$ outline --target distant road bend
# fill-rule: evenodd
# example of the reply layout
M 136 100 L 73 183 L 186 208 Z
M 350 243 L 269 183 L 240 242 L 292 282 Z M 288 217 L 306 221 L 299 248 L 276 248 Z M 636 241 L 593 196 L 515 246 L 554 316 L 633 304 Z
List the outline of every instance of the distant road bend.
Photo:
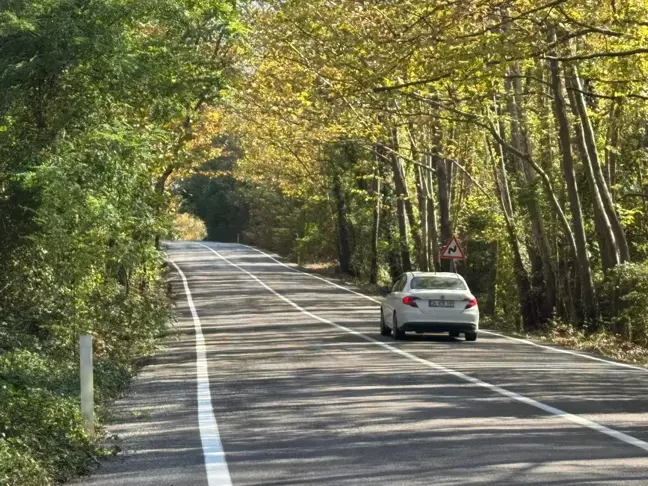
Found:
M 378 300 L 313 275 L 299 272 L 276 257 L 242 245 L 218 243 L 171 242 L 166 253 L 179 272 L 173 283 L 179 306 L 178 339 L 142 373 L 134 387 L 134 394 L 119 407 L 151 410 L 149 416 L 126 420 L 114 430 L 125 438 L 125 455 L 82 483 L 91 486 L 115 484 L 163 486 L 208 485 L 578 485 L 648 485 L 648 370 L 481 331 L 478 342 L 471 343 L 443 336 L 413 335 L 400 342 L 381 336 L 378 327 Z

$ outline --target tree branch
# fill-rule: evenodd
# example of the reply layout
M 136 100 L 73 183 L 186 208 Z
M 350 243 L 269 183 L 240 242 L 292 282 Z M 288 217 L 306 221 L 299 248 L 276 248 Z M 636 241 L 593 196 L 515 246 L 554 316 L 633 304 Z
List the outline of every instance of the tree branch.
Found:
M 641 54 L 648 54 L 648 48 L 638 48 L 636 49 L 621 51 L 598 52 L 587 54 L 570 56 L 560 57 L 550 56 L 544 55 L 543 59 L 565 62 L 604 58 L 626 57 Z
M 437 82 L 443 79 L 449 78 L 453 74 L 448 72 L 435 77 L 418 80 L 406 83 L 399 84 L 391 86 L 381 86 L 373 88 L 373 92 L 377 93 L 403 89 L 404 88 L 423 85 L 432 83 Z
M 648 200 L 648 194 L 636 193 L 628 193 L 623 195 L 619 198 L 624 199 L 632 197 L 637 197 L 642 198 Z
M 499 29 L 504 26 L 521 19 L 529 15 L 548 9 L 554 8 L 566 2 L 568 0 L 556 0 L 547 4 L 536 7 L 504 20 L 479 31 L 455 37 L 458 39 L 465 39 L 477 37 L 491 31 Z
M 602 35 L 610 36 L 615 37 L 622 37 L 626 35 L 624 33 L 604 28 L 596 27 L 579 21 L 570 16 L 561 6 L 558 6 L 557 9 L 569 22 L 573 24 L 583 28 L 593 33 L 598 33 Z

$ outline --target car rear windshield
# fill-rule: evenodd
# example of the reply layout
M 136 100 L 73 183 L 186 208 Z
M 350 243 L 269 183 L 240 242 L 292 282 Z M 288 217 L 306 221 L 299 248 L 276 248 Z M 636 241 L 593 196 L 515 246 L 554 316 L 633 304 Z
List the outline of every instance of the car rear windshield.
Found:
M 412 289 L 432 290 L 436 289 L 445 290 L 466 290 L 466 286 L 462 280 L 454 277 L 434 276 L 426 276 L 424 277 L 416 277 L 412 279 L 411 286 Z

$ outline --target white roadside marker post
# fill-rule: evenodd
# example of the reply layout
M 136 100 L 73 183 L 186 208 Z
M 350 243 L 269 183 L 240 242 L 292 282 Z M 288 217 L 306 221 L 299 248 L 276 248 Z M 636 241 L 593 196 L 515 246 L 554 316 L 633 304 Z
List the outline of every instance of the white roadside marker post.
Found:
M 91 335 L 82 335 L 79 340 L 80 350 L 80 373 L 81 395 L 81 413 L 84 421 L 84 425 L 86 432 L 90 438 L 94 438 L 94 398 L 93 375 L 93 347 L 92 345 L 93 339 Z

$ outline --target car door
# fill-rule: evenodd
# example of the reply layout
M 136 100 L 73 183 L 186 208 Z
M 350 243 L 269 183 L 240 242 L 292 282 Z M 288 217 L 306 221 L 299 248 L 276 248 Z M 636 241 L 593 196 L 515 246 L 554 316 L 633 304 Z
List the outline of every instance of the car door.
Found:
M 392 323 L 394 310 L 403 297 L 402 292 L 406 285 L 407 281 L 407 275 L 402 275 L 395 283 L 392 288 L 392 292 L 389 294 L 385 300 L 385 321 L 391 325 Z

